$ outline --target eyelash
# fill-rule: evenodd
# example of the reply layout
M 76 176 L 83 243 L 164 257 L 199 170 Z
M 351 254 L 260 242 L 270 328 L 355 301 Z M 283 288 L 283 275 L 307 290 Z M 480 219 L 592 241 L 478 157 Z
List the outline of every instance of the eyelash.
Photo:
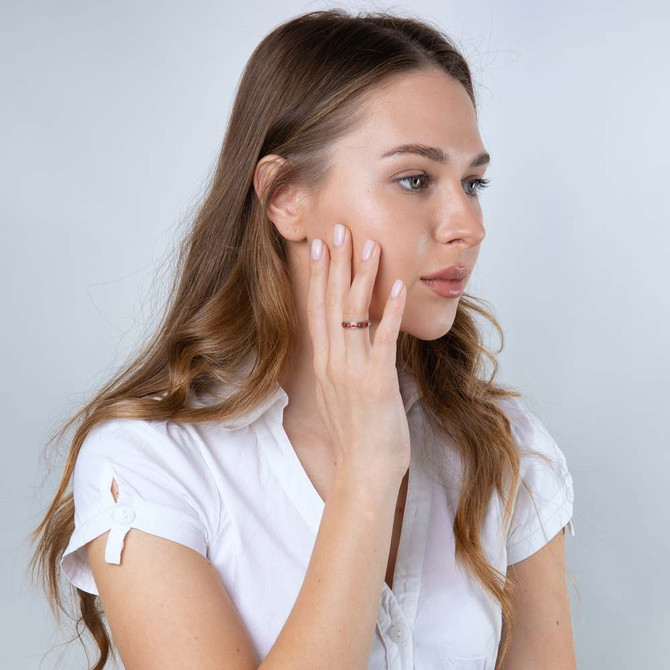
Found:
M 470 184 L 476 185 L 476 190 L 474 194 L 467 194 L 471 197 L 477 197 L 479 192 L 488 186 L 490 182 L 490 178 L 481 178 L 470 181 Z M 426 174 L 418 174 L 404 177 L 394 180 L 398 183 L 413 179 L 422 178 L 424 179 L 426 184 L 430 184 L 432 180 L 430 176 Z M 403 189 L 412 192 L 419 192 L 428 187 L 426 186 L 419 189 Z

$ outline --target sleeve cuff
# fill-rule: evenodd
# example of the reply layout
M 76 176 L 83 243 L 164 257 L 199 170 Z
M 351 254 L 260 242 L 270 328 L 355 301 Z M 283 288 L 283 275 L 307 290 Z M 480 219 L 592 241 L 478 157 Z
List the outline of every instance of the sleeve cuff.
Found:
M 117 502 L 82 524 L 76 526 L 60 562 L 61 569 L 67 578 L 75 587 L 92 594 L 99 595 L 88 561 L 84 545 L 104 533 L 110 530 L 105 549 L 105 561 L 109 563 L 120 564 L 125 537 L 129 530 L 133 528 L 188 546 L 207 558 L 207 542 L 202 530 L 193 523 L 191 519 L 175 510 L 168 509 L 145 501 L 134 501 L 130 504 Z
M 511 545 L 507 545 L 507 564 L 508 566 L 521 561 L 535 553 L 551 540 L 564 526 L 568 525 L 570 533 L 574 536 L 574 531 L 571 520 L 573 515 L 573 504 L 566 499 L 565 504 L 527 536 Z

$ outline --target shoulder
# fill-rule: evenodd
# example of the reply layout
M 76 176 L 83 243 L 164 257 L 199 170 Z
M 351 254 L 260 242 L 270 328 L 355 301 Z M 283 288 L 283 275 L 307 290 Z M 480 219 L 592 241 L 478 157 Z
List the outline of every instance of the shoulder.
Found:
M 569 471 L 566 456 L 542 420 L 519 398 L 505 398 L 497 402 L 510 421 L 513 438 L 519 450 L 520 464 L 519 478 L 516 489 L 512 493 L 514 500 L 513 512 L 507 538 L 508 564 L 516 563 L 536 551 L 571 520 L 573 509 L 573 481 Z
M 77 457 L 77 464 L 81 466 L 106 458 L 132 463 L 139 467 L 149 467 L 175 471 L 186 475 L 194 469 L 199 469 L 205 466 L 202 452 L 203 448 L 188 428 L 178 423 L 165 420 L 148 420 L 129 418 L 113 418 L 101 422 L 92 427 L 86 435 L 83 441 Z
M 93 539 L 110 530 L 105 546 L 105 561 L 121 564 L 125 535 L 133 528 L 186 545 L 206 557 L 209 547 L 220 528 L 223 508 L 219 488 L 197 439 L 197 431 L 173 422 L 115 418 L 106 420 L 92 427 L 86 435 L 76 456 L 72 484 L 74 508 L 74 529 L 60 563 L 64 573 L 75 586 L 91 593 L 97 593 L 97 588 L 83 547 Z
M 204 454 L 205 445 L 189 427 L 172 421 L 125 418 L 112 418 L 97 424 L 86 434 L 76 458 L 73 477 L 73 490 L 76 507 L 83 511 L 93 504 L 96 509 L 113 502 L 106 494 L 110 485 L 111 479 L 115 479 L 122 495 L 131 491 L 137 498 L 165 501 L 172 499 L 171 506 L 183 500 L 204 519 L 211 530 L 219 523 L 220 509 L 219 491 Z
M 180 424 L 166 420 L 150 420 L 131 418 L 111 418 L 97 423 L 90 429 L 86 435 L 82 448 L 92 452 L 105 448 L 109 441 L 126 443 L 134 449 L 151 449 L 160 444 L 162 449 L 169 444 L 174 450 L 183 445 L 183 448 L 188 449 L 184 439 L 184 429 Z
M 527 458 L 537 457 L 553 463 L 555 467 L 567 472 L 567 463 L 565 455 L 558 445 L 548 428 L 535 411 L 530 408 L 525 400 L 516 397 L 497 399 L 498 405 L 510 421 L 512 436 L 519 450 L 522 462 Z

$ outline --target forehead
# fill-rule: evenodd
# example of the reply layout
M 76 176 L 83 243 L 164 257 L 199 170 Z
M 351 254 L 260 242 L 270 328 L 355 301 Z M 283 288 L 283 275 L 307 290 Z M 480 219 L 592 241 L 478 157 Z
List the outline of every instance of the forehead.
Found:
M 465 158 L 484 149 L 479 132 L 475 110 L 469 95 L 462 84 L 442 71 L 432 70 L 400 74 L 368 92 L 363 103 L 363 113 L 356 129 L 337 143 L 337 151 L 343 155 L 366 154 L 375 160 L 385 151 L 397 145 L 411 143 L 418 143 L 441 148 L 457 157 L 462 153 Z

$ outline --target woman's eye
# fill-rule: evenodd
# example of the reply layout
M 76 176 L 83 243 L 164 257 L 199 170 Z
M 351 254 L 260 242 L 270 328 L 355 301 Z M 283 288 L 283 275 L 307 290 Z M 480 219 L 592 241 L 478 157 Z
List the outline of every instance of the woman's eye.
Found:
M 399 183 L 406 182 L 410 184 L 409 188 L 404 188 L 404 190 L 414 192 L 419 192 L 426 189 L 431 182 L 431 178 L 426 174 L 418 174 L 404 177 L 394 180 Z M 490 179 L 480 178 L 466 182 L 473 190 L 468 192 L 469 197 L 477 197 L 479 192 L 488 186 Z
M 474 191 L 467 194 L 473 197 L 477 197 L 478 193 L 482 190 L 487 187 L 490 182 L 490 178 L 488 179 L 482 178 L 478 178 L 467 183 L 471 186 L 474 187 Z
M 427 188 L 428 183 L 430 183 L 430 176 L 423 174 L 419 174 L 396 179 L 395 181 L 399 183 L 404 182 L 408 182 L 412 184 L 416 184 L 417 180 L 424 180 L 424 186 L 421 186 L 418 188 L 411 187 L 403 190 L 405 190 L 417 192 Z

